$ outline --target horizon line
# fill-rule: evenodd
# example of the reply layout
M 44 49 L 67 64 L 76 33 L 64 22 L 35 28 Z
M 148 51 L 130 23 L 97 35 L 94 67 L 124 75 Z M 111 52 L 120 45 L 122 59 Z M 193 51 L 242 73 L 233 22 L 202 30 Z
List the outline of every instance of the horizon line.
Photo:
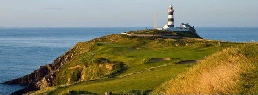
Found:
M 133 26 L 126 27 L 124 26 L 107 26 L 109 27 L 101 26 L 102 27 L 92 26 L 93 27 L 86 26 L 84 27 L 80 26 L 76 27 L 78 26 L 71 26 L 67 27 L 69 26 L 55 27 L 56 26 L 50 27 L 36 27 L 33 26 L 29 27 L 0 27 L 1 28 L 143 28 L 152 29 L 153 27 L 154 26 L 150 27 L 146 27 L 140 26 L 141 27 Z M 202 26 L 196 27 L 195 25 L 195 28 L 258 28 L 258 26 L 230 26 L 226 27 L 218 26 Z

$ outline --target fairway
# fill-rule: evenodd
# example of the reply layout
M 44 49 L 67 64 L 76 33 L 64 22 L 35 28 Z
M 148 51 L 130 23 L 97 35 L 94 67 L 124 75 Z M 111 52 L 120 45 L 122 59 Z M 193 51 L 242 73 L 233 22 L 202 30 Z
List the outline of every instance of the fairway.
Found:
M 49 94 L 63 94 L 67 93 L 72 90 L 79 91 L 87 91 L 97 93 L 101 93 L 110 92 L 122 94 L 122 93 L 126 93 L 133 90 L 140 90 L 142 91 L 151 90 L 156 87 L 167 81 L 172 78 L 173 78 L 178 74 L 182 72 L 187 69 L 190 65 L 186 64 L 172 64 L 167 66 L 156 68 L 153 70 L 147 70 L 143 72 L 141 72 L 128 76 L 116 78 L 106 79 L 92 81 L 82 82 L 69 86 L 65 87 L 57 88 L 59 89 L 49 92 Z

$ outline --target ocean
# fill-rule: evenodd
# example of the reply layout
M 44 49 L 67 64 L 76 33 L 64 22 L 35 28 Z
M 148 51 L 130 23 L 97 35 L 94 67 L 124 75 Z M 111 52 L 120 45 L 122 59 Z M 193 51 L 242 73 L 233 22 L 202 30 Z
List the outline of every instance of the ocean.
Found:
M 0 28 L 0 81 L 1 83 L 5 81 L 20 77 L 29 74 L 40 67 L 53 62 L 53 60 L 60 56 L 68 50 L 78 42 L 82 42 L 90 40 L 99 37 L 110 34 L 118 34 L 122 32 L 126 32 L 132 30 L 146 29 L 143 27 L 108 27 L 102 28 L 94 27 L 92 28 Z M 258 27 L 235 27 L 237 28 L 229 27 L 200 27 L 196 29 L 198 34 L 202 37 L 206 39 L 227 41 L 236 42 L 258 42 Z M 6 85 L 0 84 L 0 94 L 9 94 L 12 92 L 23 88 L 23 86 L 13 85 Z

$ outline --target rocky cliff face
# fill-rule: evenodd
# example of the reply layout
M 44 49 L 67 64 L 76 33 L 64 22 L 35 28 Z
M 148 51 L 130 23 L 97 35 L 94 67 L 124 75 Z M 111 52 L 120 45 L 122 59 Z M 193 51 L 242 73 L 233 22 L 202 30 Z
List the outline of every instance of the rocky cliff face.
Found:
M 26 75 L 20 78 L 15 79 L 8 81 L 7 81 L 3 84 L 13 84 L 24 85 L 28 85 L 27 87 L 21 90 L 15 92 L 12 94 L 21 94 L 25 93 L 29 91 L 33 91 L 38 90 L 43 87 L 52 86 L 54 77 L 55 79 L 55 73 L 59 70 L 62 65 L 67 64 L 76 53 L 74 52 L 73 51 L 80 48 L 79 45 L 77 45 L 63 55 L 57 58 L 52 64 L 47 64 L 49 65 L 42 66 L 37 70 L 36 70 L 32 73 L 28 75 Z
M 77 56 L 82 53 L 91 50 L 91 49 L 94 45 L 95 44 L 91 42 L 85 43 L 81 43 L 83 42 L 79 43 L 67 52 L 61 56 L 56 59 L 52 64 L 47 64 L 49 65 L 42 66 L 37 70 L 36 70 L 32 73 L 28 75 L 22 76 L 24 77 L 19 78 L 4 82 L 4 84 L 19 85 L 28 85 L 27 87 L 21 90 L 15 92 L 12 94 L 21 94 L 25 93 L 29 91 L 33 91 L 38 90 L 45 87 L 52 86 L 54 85 L 53 80 L 55 79 L 56 75 L 56 74 L 63 65 L 68 64 L 71 59 L 76 56 Z
M 48 64 L 44 66 L 41 66 L 39 69 L 28 75 L 23 76 L 23 77 L 4 82 L 4 84 L 17 85 L 28 85 L 25 88 L 18 91 L 11 93 L 14 95 L 18 95 L 26 93 L 31 91 L 35 91 L 47 87 L 60 85 L 69 84 L 81 81 L 86 81 L 96 79 L 103 77 L 109 77 L 116 74 L 124 70 L 125 66 L 123 62 L 113 61 L 110 60 L 106 58 L 97 58 L 90 56 L 84 56 L 91 53 L 95 47 L 97 42 L 95 38 L 91 41 L 87 42 L 80 42 L 78 43 L 72 48 L 64 54 L 56 59 L 54 61 L 52 64 Z

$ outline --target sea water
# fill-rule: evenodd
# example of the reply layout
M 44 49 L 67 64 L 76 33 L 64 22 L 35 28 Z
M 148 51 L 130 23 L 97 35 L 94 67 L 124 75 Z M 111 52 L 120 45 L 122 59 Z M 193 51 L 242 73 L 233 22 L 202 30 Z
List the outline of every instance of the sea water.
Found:
M 8 80 L 15 78 L 21 77 L 25 75 L 29 74 L 40 67 L 53 62 L 53 60 L 60 56 L 68 50 L 78 42 L 88 41 L 94 38 L 99 37 L 110 34 L 116 34 L 127 31 L 141 29 L 145 28 L 0 28 L 0 81 L 1 83 Z M 24 87 L 21 86 L 13 85 L 6 85 L 0 84 L 0 94 L 9 94 Z
M 110 34 L 117 34 L 128 31 L 133 30 L 145 29 L 145 27 L 135 27 L 125 28 L 121 27 L 107 28 L 100 28 L 97 27 L 93 28 L 0 28 L 0 81 L 1 83 L 8 80 L 21 77 L 25 75 L 29 74 L 40 67 L 53 62 L 53 60 L 60 56 L 68 50 L 78 42 L 88 41 L 94 38 L 99 37 Z M 240 42 L 253 42 L 258 41 L 258 28 L 250 28 L 246 27 L 238 28 L 209 28 L 196 28 L 198 34 L 202 37 L 206 39 L 219 40 L 225 41 Z M 12 92 L 23 88 L 23 86 L 11 85 L 6 85 L 0 84 L 0 94 L 9 94 Z
M 202 37 L 207 39 L 218 40 L 226 41 L 237 42 L 258 42 L 258 27 L 222 27 L 210 28 L 212 27 L 208 28 L 206 27 L 204 28 L 198 28 L 196 29 L 198 34 Z

